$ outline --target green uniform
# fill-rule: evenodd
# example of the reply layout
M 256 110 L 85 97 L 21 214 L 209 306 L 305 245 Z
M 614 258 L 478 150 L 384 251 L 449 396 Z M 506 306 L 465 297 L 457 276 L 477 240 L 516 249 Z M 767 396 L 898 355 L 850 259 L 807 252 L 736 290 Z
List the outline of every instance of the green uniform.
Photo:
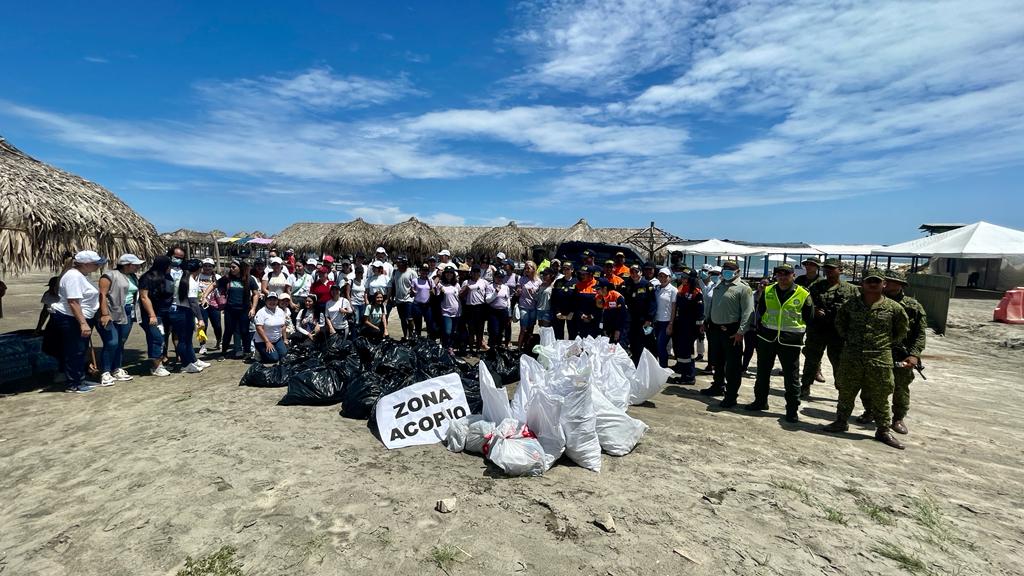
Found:
M 849 299 L 839 310 L 836 317 L 836 331 L 844 340 L 837 378 L 839 386 L 839 398 L 837 412 L 837 421 L 846 422 L 852 413 L 857 395 L 862 389 L 866 391 L 865 399 L 868 411 L 879 428 L 887 429 L 891 423 L 889 401 L 894 385 L 892 349 L 904 341 L 909 329 L 909 320 L 904 308 L 894 301 L 884 296 L 870 306 L 860 297 Z
M 894 361 L 901 361 L 909 356 L 913 356 L 919 359 L 926 345 L 926 330 L 927 326 L 926 313 L 922 305 L 915 299 L 902 293 L 891 299 L 902 306 L 909 319 L 909 329 L 904 339 L 893 348 L 893 355 Z M 909 410 L 910 400 L 910 384 L 915 378 L 915 370 L 911 368 L 899 368 L 893 367 L 894 388 L 892 399 L 892 414 L 893 420 L 900 420 L 904 419 Z M 866 411 L 870 403 L 862 390 L 861 397 L 863 405 Z
M 819 371 L 822 357 L 826 353 L 834 372 L 838 369 L 843 342 L 835 330 L 836 313 L 846 301 L 859 297 L 859 289 L 854 285 L 844 280 L 835 285 L 830 285 L 827 279 L 821 277 L 808 288 L 816 310 L 824 310 L 825 316 L 816 316 L 808 327 L 803 352 L 805 359 L 801 380 L 802 387 L 806 389 L 810 387 Z

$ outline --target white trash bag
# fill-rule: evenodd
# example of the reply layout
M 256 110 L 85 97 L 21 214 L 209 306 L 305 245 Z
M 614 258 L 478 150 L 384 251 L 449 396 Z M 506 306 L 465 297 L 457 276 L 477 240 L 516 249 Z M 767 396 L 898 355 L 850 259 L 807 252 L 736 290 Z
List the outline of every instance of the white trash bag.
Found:
M 546 327 L 540 327 L 540 346 L 545 347 L 554 347 L 556 342 L 556 338 L 553 327 L 548 326 Z
M 510 405 L 511 417 L 521 422 L 526 422 L 527 409 L 534 391 L 545 387 L 546 371 L 538 362 L 524 353 L 520 358 L 520 379 Z
M 465 450 L 466 442 L 469 436 L 469 429 L 472 424 L 486 420 L 482 415 L 468 415 L 468 416 L 451 421 L 448 428 L 445 439 L 445 444 L 451 452 L 461 452 Z
M 478 362 L 480 391 L 482 402 L 482 414 L 485 420 L 492 422 L 500 422 L 511 417 L 511 411 L 507 391 L 503 388 L 497 389 L 494 379 L 483 361 Z
M 534 434 L 541 445 L 545 456 L 544 469 L 549 469 L 564 454 L 566 447 L 566 438 L 560 422 L 563 405 L 562 398 L 548 394 L 545 390 L 537 390 L 533 395 L 527 413 L 527 425 L 530 431 Z
M 601 448 L 605 452 L 613 456 L 624 456 L 632 451 L 650 427 L 641 421 L 628 416 L 624 410 L 612 404 L 599 389 L 591 387 L 592 400 L 596 418 L 596 429 Z
M 601 463 L 601 447 L 597 433 L 596 415 L 594 411 L 589 384 L 584 383 L 573 387 L 571 391 L 564 395 L 563 407 L 560 419 L 566 440 L 566 448 L 565 453 L 577 464 L 584 468 L 600 473 Z
M 528 437 L 519 437 L 507 438 L 496 434 L 490 441 L 487 459 L 493 463 L 509 476 L 540 476 L 547 469 L 545 465 L 545 454 L 540 443 L 536 438 Z
M 657 358 L 649 350 L 644 349 L 640 360 L 637 366 L 636 374 L 631 384 L 629 402 L 632 406 L 642 404 L 661 392 L 671 373 L 668 369 L 662 368 L 659 364 Z
M 464 451 L 479 454 L 485 454 L 484 448 L 489 438 L 495 434 L 496 427 L 494 423 L 483 419 L 468 424 L 467 434 L 464 444 Z

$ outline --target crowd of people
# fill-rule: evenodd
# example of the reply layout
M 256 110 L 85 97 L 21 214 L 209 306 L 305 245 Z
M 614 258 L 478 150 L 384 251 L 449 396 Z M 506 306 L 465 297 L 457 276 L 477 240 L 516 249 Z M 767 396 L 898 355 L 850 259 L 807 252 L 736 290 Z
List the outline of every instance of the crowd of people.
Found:
M 809 258 L 802 263 L 805 273 L 797 278 L 793 266 L 784 263 L 753 287 L 742 279 L 737 261 L 690 268 L 675 254 L 667 266 L 627 261 L 621 251 L 599 265 L 590 251 L 583 251 L 578 262 L 549 260 L 541 249 L 520 266 L 500 251 L 492 258 L 455 260 L 447 249 L 416 265 L 379 247 L 369 261 L 364 254 L 297 258 L 292 250 L 252 260 L 236 259 L 219 272 L 213 259 L 187 260 L 184 249 L 175 246 L 142 272 L 142 259 L 126 253 L 93 284 L 88 278 L 108 261 L 92 250 L 77 253 L 62 276 L 53 278 L 44 297 L 39 328 L 49 319 L 50 350 L 57 345 L 67 391 L 82 393 L 134 378 L 124 370 L 124 346 L 136 321 L 144 332 L 151 376 L 168 377 L 172 348 L 178 371 L 194 375 L 211 366 L 207 359 L 273 363 L 282 359 L 297 341 L 321 342 L 329 337 L 432 338 L 456 354 L 478 354 L 499 346 L 529 353 L 538 327 L 551 327 L 558 339 L 606 336 L 638 363 L 646 348 L 685 385 L 696 384 L 697 363 L 705 359 L 712 383 L 699 394 L 721 398 L 720 408 L 735 408 L 743 376 L 755 377 L 754 401 L 744 407 L 751 411 L 768 410 L 770 380 L 777 361 L 784 381 L 787 422 L 798 422 L 800 401 L 810 397 L 812 382 L 821 381 L 820 362 L 825 355 L 832 365 L 840 398 L 837 419 L 827 430 L 843 432 L 859 392 L 865 407 L 861 422 L 875 421 L 877 440 L 902 449 L 890 431 L 908 433 L 903 420 L 909 408 L 909 385 L 920 362 L 926 324 L 922 307 L 901 291 L 907 280 L 897 271 L 867 273 L 860 288 L 840 279 L 840 261 Z M 94 329 L 102 342 L 95 382 L 86 382 L 86 359 Z M 389 333 L 389 318 L 396 314 L 401 333 Z M 756 352 L 756 375 L 748 369 Z M 520 328 L 513 342 L 513 323 Z

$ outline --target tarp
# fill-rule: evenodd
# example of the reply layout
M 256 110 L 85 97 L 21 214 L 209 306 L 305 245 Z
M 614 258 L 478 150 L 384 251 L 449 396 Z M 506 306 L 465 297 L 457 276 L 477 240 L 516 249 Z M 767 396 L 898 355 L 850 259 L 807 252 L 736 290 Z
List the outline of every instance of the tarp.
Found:
M 1024 231 L 1017 230 L 980 221 L 951 231 L 873 250 L 871 255 L 890 256 L 915 256 L 957 258 L 999 258 L 1024 255 Z
M 218 243 L 232 243 L 236 242 L 242 238 L 238 237 L 223 237 L 218 239 L 217 240 Z
M 264 245 L 268 245 L 274 242 L 272 238 L 252 238 L 247 241 L 246 244 Z
M 763 255 L 766 251 L 716 239 L 711 239 L 692 245 L 672 245 L 666 246 L 666 250 L 670 252 L 680 252 L 684 254 L 689 254 L 703 256 L 740 256 Z

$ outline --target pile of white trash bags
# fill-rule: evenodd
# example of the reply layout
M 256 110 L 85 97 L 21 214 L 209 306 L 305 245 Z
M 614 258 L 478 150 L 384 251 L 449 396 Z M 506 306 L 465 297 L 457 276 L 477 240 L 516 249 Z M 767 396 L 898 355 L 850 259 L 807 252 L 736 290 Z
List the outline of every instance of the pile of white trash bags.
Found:
M 655 357 L 645 350 L 638 365 L 634 366 L 626 351 L 604 337 L 557 341 L 551 328 L 542 328 L 540 345 L 534 349 L 538 360 L 524 354 L 520 359 L 521 380 L 510 402 L 505 388 L 498 388 L 484 363 L 479 363 L 479 378 L 483 412 L 453 421 L 448 428 L 446 443 L 450 451 L 480 453 L 510 476 L 534 476 L 543 474 L 564 454 L 581 467 L 600 472 L 602 451 L 614 456 L 623 456 L 632 451 L 649 428 L 646 424 L 626 414 L 629 405 L 641 404 L 660 393 L 671 372 L 660 367 Z

